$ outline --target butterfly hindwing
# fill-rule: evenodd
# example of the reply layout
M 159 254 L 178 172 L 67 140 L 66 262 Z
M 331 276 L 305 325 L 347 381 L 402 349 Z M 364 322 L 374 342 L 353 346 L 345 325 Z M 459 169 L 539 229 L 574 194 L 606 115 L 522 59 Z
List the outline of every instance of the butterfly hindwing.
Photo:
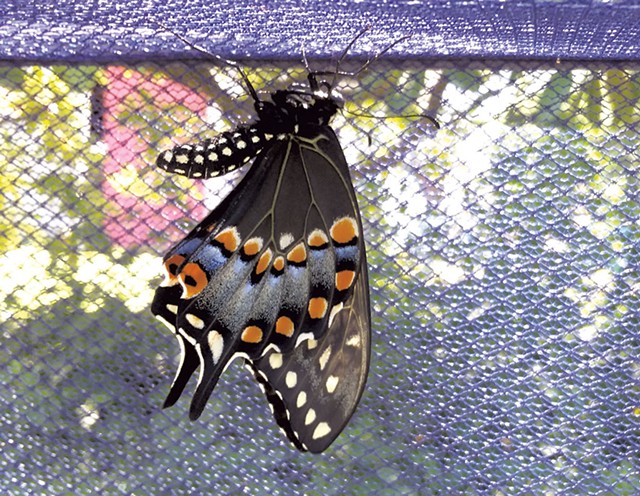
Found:
M 351 417 L 363 392 L 367 376 L 370 354 L 370 316 L 366 266 L 364 262 L 353 293 L 345 303 L 343 308 L 334 318 L 326 334 L 318 340 L 311 339 L 301 344 L 288 355 L 272 351 L 256 361 L 246 361 L 261 385 L 271 405 L 275 419 L 292 443 L 300 449 L 318 453 L 324 451 L 341 432 Z
M 165 408 L 173 405 L 179 398 L 190 377 L 200 364 L 200 360 L 193 342 L 177 331 L 176 321 L 181 297 L 183 290 L 178 277 L 179 270 L 185 259 L 198 244 L 193 243 L 189 244 L 179 243 L 164 259 L 165 278 L 156 291 L 151 310 L 154 315 L 171 330 L 178 340 L 180 351 L 180 361 L 175 377 L 163 406 Z

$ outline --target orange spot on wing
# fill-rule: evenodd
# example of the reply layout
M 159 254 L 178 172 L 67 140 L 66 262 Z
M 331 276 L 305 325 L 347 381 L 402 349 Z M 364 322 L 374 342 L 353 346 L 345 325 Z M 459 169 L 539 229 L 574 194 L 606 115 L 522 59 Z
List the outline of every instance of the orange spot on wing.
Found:
M 185 259 L 183 255 L 173 255 L 164 262 L 165 274 L 166 278 L 163 284 L 166 286 L 171 286 L 179 283 L 178 276 L 178 268 L 181 266 Z
M 354 271 L 348 270 L 343 270 L 336 273 L 335 282 L 337 290 L 342 291 L 348 289 L 352 285 L 356 275 Z
M 268 248 L 260 257 L 256 266 L 255 272 L 257 276 L 261 274 L 267 269 L 272 258 L 272 251 Z
M 345 244 L 352 242 L 358 235 L 358 230 L 356 220 L 350 217 L 343 217 L 343 218 L 336 220 L 332 226 L 330 232 L 331 237 L 336 243 Z
M 308 246 L 315 248 L 322 248 L 328 243 L 328 239 L 325 233 L 318 228 L 310 233 L 308 240 Z
M 263 242 L 261 238 L 250 238 L 244 245 L 243 250 L 245 255 L 250 256 L 255 256 L 262 248 Z
M 291 249 L 287 255 L 287 260 L 292 263 L 296 263 L 300 264 L 305 262 L 307 257 L 306 249 L 303 243 L 298 243 L 295 247 Z
M 242 333 L 241 337 L 242 341 L 249 343 L 259 343 L 262 339 L 263 333 L 261 328 L 257 326 L 247 326 Z
M 199 264 L 191 262 L 186 264 L 178 276 L 183 287 L 183 293 L 182 298 L 188 299 L 197 295 L 205 288 L 208 283 L 208 278 L 206 274 Z
M 240 243 L 240 238 L 238 233 L 235 227 L 229 227 L 220 232 L 214 239 L 223 245 L 226 250 L 230 252 L 234 252 L 238 247 Z
M 294 332 L 294 323 L 288 316 L 282 316 L 277 319 L 275 329 L 276 333 L 283 335 L 287 337 L 291 337 Z
M 314 319 L 319 319 L 324 317 L 327 311 L 328 305 L 326 298 L 320 297 L 316 297 L 309 300 L 308 309 L 309 316 Z
M 284 269 L 285 264 L 284 259 L 282 256 L 277 256 L 279 257 L 276 257 L 273 263 L 273 267 L 276 272 L 282 272 Z

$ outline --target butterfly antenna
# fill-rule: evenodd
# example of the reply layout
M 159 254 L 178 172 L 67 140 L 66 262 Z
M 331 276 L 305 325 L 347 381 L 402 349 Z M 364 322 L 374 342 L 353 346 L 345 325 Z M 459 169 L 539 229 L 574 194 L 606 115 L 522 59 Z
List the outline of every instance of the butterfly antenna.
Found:
M 366 61 L 356 72 L 347 75 L 354 77 L 358 75 L 367 70 L 368 67 L 395 46 L 412 37 L 412 34 L 409 34 L 395 41 Z
M 304 44 L 302 44 L 301 47 L 301 51 L 303 62 L 308 73 L 310 73 L 312 72 L 310 68 L 308 59 L 306 55 L 306 50 Z
M 341 74 L 340 71 L 340 67 L 349 52 L 354 45 L 365 33 L 371 29 L 371 25 L 367 25 L 355 36 L 345 48 L 336 63 L 333 80 L 332 79 L 331 87 L 334 87 L 337 81 L 337 77 Z
M 316 76 L 318 74 L 311 71 L 304 44 L 301 44 L 301 51 L 303 62 L 307 71 L 307 77 L 310 87 L 313 92 L 317 91 L 319 87 Z
M 367 60 L 356 72 L 343 72 L 339 70 L 346 57 L 354 45 L 365 33 L 371 29 L 371 26 L 366 26 L 355 36 L 343 51 L 337 61 L 336 66 L 334 71 L 319 71 L 311 72 L 309 69 L 308 64 L 305 57 L 305 64 L 310 76 L 314 79 L 318 76 L 325 76 L 332 75 L 333 77 L 331 84 L 331 88 L 335 86 L 337 81 L 338 76 L 344 76 L 353 77 L 357 76 L 368 69 L 368 67 L 395 46 L 412 37 L 412 34 L 407 35 L 400 38 L 389 45 L 372 57 Z
M 352 116 L 357 117 L 373 119 L 385 120 L 392 119 L 425 119 L 429 121 L 436 129 L 440 129 L 441 127 L 438 121 L 433 117 L 427 114 L 423 113 L 406 114 L 396 115 L 379 115 L 356 112 L 351 111 L 347 109 L 343 109 L 343 112 L 345 112 Z
M 186 45 L 198 52 L 234 68 L 240 75 L 251 96 L 256 103 L 261 101 L 256 92 L 247 75 L 236 61 L 229 60 L 212 53 L 201 47 L 193 43 L 185 37 L 157 21 L 153 21 L 162 29 L 171 34 Z

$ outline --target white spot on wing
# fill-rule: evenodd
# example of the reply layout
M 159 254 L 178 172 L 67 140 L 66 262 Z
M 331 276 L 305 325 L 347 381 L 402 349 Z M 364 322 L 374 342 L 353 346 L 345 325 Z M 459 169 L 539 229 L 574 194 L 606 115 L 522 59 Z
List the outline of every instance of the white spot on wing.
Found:
M 326 382 L 326 388 L 329 393 L 333 393 L 335 390 L 337 386 L 339 381 L 339 377 L 335 376 L 329 376 L 329 377 Z
M 349 337 L 345 344 L 348 346 L 359 347 L 360 345 L 360 336 L 357 334 L 353 334 L 353 335 Z
M 329 426 L 326 422 L 320 422 L 316 427 L 311 438 L 315 440 L 324 437 L 330 433 L 331 432 L 331 428 Z
M 175 326 L 166 320 L 166 319 L 159 315 L 156 315 L 156 318 L 166 326 L 173 332 L 176 333 L 176 331 Z
M 198 355 L 200 363 L 197 385 L 198 387 L 201 383 L 203 378 L 204 372 L 204 365 L 203 367 L 204 359 L 202 353 L 201 347 L 200 343 L 195 342 L 194 346 L 196 351 Z
M 296 372 L 292 371 L 288 371 L 286 375 L 285 380 L 287 387 L 292 388 L 296 386 L 297 382 L 297 376 Z
M 264 382 L 268 382 L 268 380 L 266 376 L 261 370 L 257 369 L 257 372 L 260 377 Z M 279 394 L 277 391 L 275 392 Z
M 297 396 L 296 405 L 297 408 L 300 408 L 306 404 L 307 399 L 307 395 L 305 391 L 301 391 Z
M 262 353 L 260 357 L 262 357 L 266 355 L 270 350 L 274 350 L 279 353 L 281 352 L 281 349 L 276 344 L 272 343 L 270 343 L 270 344 L 266 346 Z
M 309 425 L 314 422 L 316 418 L 316 414 L 313 408 L 310 408 L 305 417 L 305 425 Z
M 316 348 L 318 344 L 317 340 L 313 339 L 309 339 L 307 342 L 307 346 L 308 350 L 312 350 Z
M 226 371 L 233 361 L 238 358 L 249 359 L 249 355 L 243 352 L 237 352 L 232 355 L 232 356 L 227 362 L 224 367 L 223 372 Z M 245 363 L 245 367 L 251 372 L 253 372 L 253 370 L 251 366 Z
M 183 165 L 187 164 L 189 160 L 188 155 L 184 154 L 179 154 L 175 156 L 175 159 L 176 163 Z
M 176 335 L 177 339 L 179 343 L 180 353 L 180 357 L 179 364 L 177 369 L 176 374 L 173 380 L 172 385 L 173 386 L 178 378 L 179 376 L 185 361 L 186 355 L 186 351 L 185 347 L 184 340 L 180 335 Z
M 185 319 L 195 328 L 200 330 L 204 328 L 205 326 L 205 322 L 201 319 L 193 314 L 185 314 Z
M 328 325 L 330 328 L 332 324 L 335 317 L 343 308 L 343 303 L 339 303 L 339 304 L 334 305 L 331 310 L 328 323 Z
M 193 346 L 197 346 L 197 340 L 185 332 L 183 328 L 178 328 L 178 333 L 188 342 Z
M 277 369 L 281 367 L 283 363 L 283 358 L 281 353 L 272 353 L 269 357 L 269 364 L 272 369 Z
M 322 354 L 319 359 L 319 364 L 321 371 L 322 369 L 323 371 L 326 366 L 331 355 L 331 346 L 329 346 Z
M 301 333 L 298 337 L 295 346 L 296 347 L 302 343 L 303 342 L 309 340 L 313 340 L 313 333 L 308 332 L 310 333 Z M 314 349 L 311 347 L 307 348 L 310 349 Z
M 167 304 L 166 307 L 166 309 L 170 312 L 174 314 L 177 314 L 178 310 L 178 306 L 173 304 Z
M 284 250 L 294 242 L 294 238 L 292 234 L 290 233 L 284 233 L 280 235 L 279 244 L 280 250 L 284 251 Z
M 224 340 L 222 336 L 219 332 L 215 331 L 210 331 L 207 337 L 207 342 L 211 351 L 214 364 L 218 362 L 222 353 L 224 346 Z

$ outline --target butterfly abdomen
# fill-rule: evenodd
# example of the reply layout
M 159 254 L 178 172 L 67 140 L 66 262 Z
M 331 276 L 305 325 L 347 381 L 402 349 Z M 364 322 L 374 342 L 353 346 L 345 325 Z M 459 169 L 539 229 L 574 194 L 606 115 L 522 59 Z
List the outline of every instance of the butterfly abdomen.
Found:
M 339 107 L 333 99 L 328 97 L 316 97 L 312 95 L 288 91 L 277 91 L 272 94 L 273 102 L 258 102 L 256 109 L 258 113 L 258 121 L 251 125 L 237 127 L 236 130 L 224 132 L 212 139 L 208 139 L 196 144 L 184 144 L 161 153 L 157 160 L 157 166 L 167 171 L 191 178 L 202 179 L 223 175 L 243 166 L 258 155 L 272 141 L 285 138 L 289 133 L 298 133 L 301 127 L 322 125 L 326 125 Z
M 269 142 L 277 138 L 272 134 L 264 132 L 258 124 L 248 126 L 241 126 L 232 131 L 224 132 L 212 139 L 208 139 L 196 144 L 185 144 L 163 152 L 158 157 L 157 166 L 170 172 L 192 178 L 205 179 L 226 174 L 244 165 L 262 151 Z

